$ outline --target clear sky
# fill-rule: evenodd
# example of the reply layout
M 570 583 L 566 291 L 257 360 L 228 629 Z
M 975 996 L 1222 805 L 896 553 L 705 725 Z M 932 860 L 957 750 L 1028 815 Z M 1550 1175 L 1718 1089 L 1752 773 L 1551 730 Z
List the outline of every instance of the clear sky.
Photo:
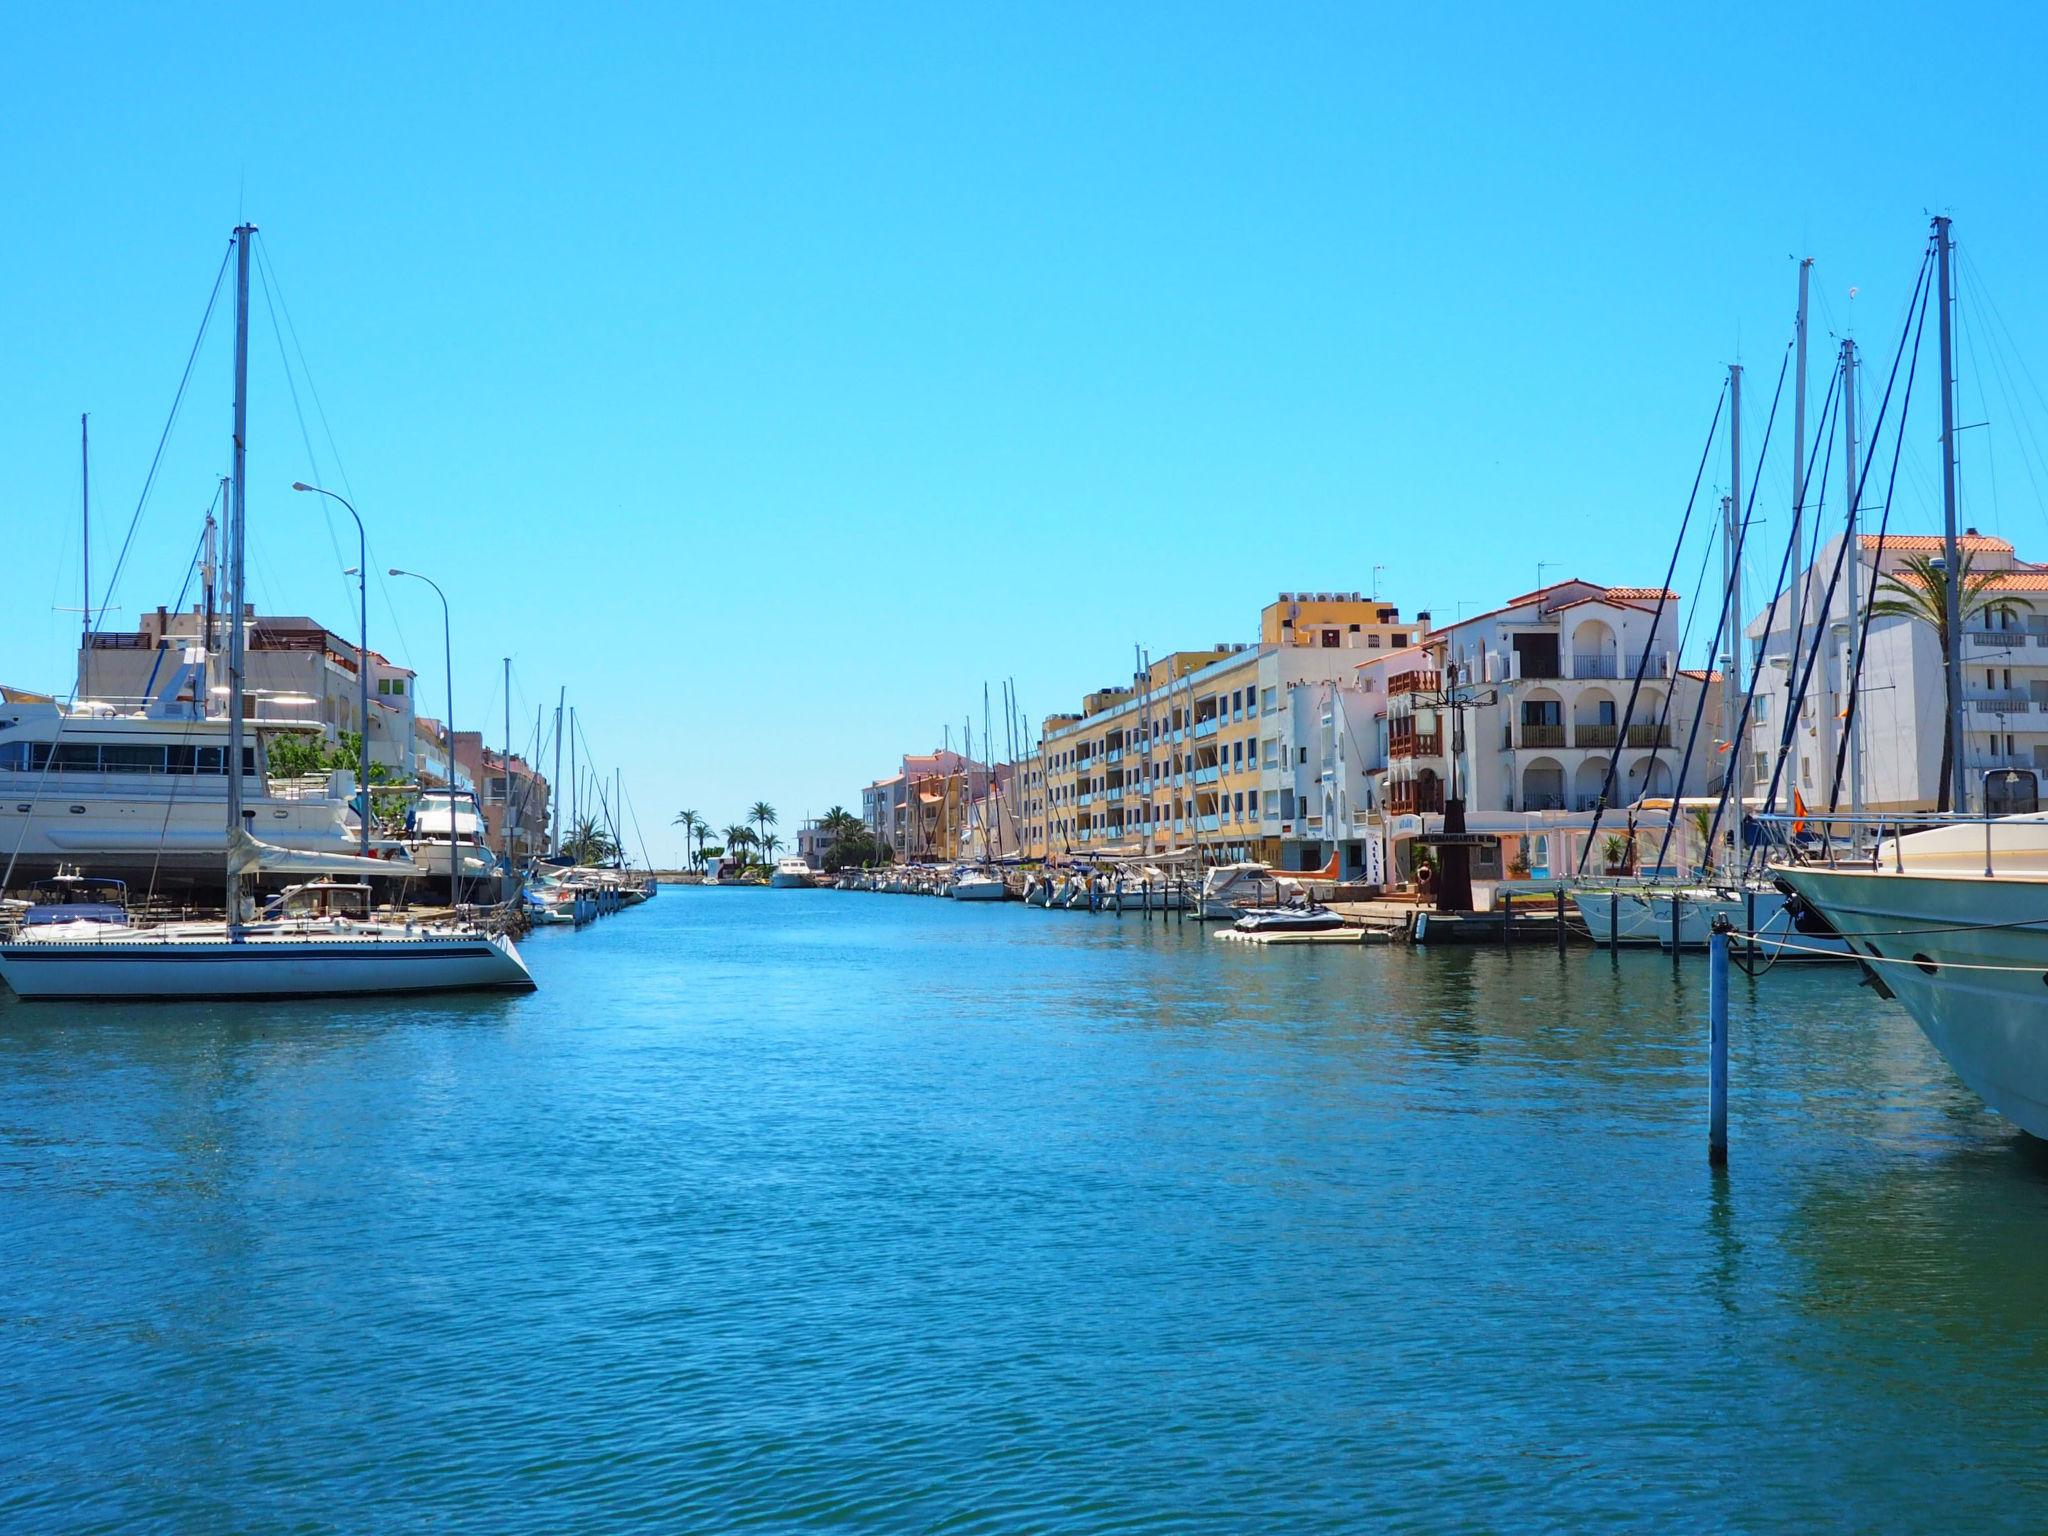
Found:
M 1726 362 L 1747 360 L 1759 419 L 1793 314 L 1795 256 L 1815 256 L 1815 391 L 1842 329 L 1888 357 L 1932 211 L 1948 210 L 2004 343 L 1965 362 L 1965 415 L 1994 423 L 1972 440 L 1967 518 L 2048 560 L 2043 431 L 2048 305 L 2035 278 L 2048 236 L 2038 8 L 1719 7 L 1667 22 L 1663 8 L 841 5 L 547 6 L 13 7 L 0 68 L 0 504 L 6 520 L 0 679 L 68 691 L 78 606 L 77 413 L 92 412 L 101 601 L 231 227 L 246 212 L 261 238 L 308 368 L 292 379 L 258 290 L 250 460 L 254 600 L 351 631 L 353 531 L 286 487 L 300 477 L 350 488 L 370 524 L 374 561 L 436 575 L 456 605 L 456 723 L 501 732 L 500 657 L 513 657 L 519 738 L 565 685 L 601 761 L 620 764 L 652 854 L 672 856 L 678 807 L 727 823 L 766 797 L 789 830 L 959 723 L 1006 676 L 1034 719 L 1130 672 L 1131 652 L 1252 638 L 1257 609 L 1281 589 L 1367 589 L 1443 620 L 1564 574 L 1642 585 L 1659 579 Z M 133 542 L 110 623 L 175 599 L 229 442 L 229 330 L 216 324 Z M 441 708 L 440 614 L 424 587 L 379 581 L 371 642 L 421 671 L 425 706 Z M 1930 429 L 1914 432 L 1899 519 L 1933 527 Z

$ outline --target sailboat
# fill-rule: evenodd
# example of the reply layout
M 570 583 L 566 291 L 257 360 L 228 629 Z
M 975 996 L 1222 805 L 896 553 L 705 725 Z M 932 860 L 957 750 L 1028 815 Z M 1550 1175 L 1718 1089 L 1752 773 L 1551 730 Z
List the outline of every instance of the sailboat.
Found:
M 1958 589 L 1964 567 L 1959 555 L 1950 220 L 1937 216 L 1932 232 L 1939 293 L 1944 564 L 1950 574 L 1946 606 L 1950 793 L 1959 812 L 1924 831 L 1878 839 L 1875 850 L 1825 864 L 1790 860 L 1773 865 L 1772 873 L 1850 942 L 1877 990 L 1901 1002 L 1954 1071 L 1989 1107 L 2035 1137 L 2048 1138 L 2048 1031 L 2043 1031 L 2043 980 L 2048 977 L 2048 816 L 1965 814 L 1966 701 L 1960 686 L 1964 629 Z
M 311 875 L 389 875 L 389 866 L 378 860 L 290 850 L 257 840 L 244 821 L 245 626 L 240 620 L 245 589 L 247 357 L 250 242 L 255 227 L 241 224 L 235 231 L 237 286 L 229 553 L 232 601 L 228 651 L 227 914 L 225 922 L 182 923 L 150 928 L 107 926 L 89 934 L 64 931 L 72 925 L 41 925 L 0 946 L 0 976 L 21 998 L 154 1000 L 372 995 L 463 989 L 533 990 L 534 983 L 511 940 L 470 925 L 431 929 L 408 921 L 373 921 L 365 903 L 352 910 L 288 911 L 270 919 L 250 920 L 243 882 L 265 870 Z

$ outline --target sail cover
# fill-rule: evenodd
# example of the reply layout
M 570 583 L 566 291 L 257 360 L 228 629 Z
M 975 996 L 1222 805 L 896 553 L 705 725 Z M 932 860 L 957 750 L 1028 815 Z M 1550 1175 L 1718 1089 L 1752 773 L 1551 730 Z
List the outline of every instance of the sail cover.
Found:
M 416 876 L 421 872 L 408 856 L 383 859 L 336 853 L 293 850 L 262 842 L 243 830 L 232 835 L 227 866 L 232 877 L 263 873 L 370 876 L 401 878 Z

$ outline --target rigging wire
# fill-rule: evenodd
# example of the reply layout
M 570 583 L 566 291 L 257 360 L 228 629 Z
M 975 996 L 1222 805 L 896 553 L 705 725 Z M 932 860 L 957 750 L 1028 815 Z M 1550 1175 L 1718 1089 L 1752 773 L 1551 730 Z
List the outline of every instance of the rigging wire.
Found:
M 1697 495 L 1728 398 L 1728 384 L 1724 378 L 1678 532 L 1638 661 L 1624 713 L 1609 760 L 1591 826 L 1582 845 L 1576 875 L 1581 877 L 1615 783 L 1620 757 L 1648 666 L 1650 642 L 1654 637 L 1669 598 L 1682 548 L 1696 505 Z M 1671 692 L 1676 692 L 1677 678 L 1673 678 Z M 1655 761 L 1654 747 L 1651 762 Z
M 1873 573 L 1881 572 L 1903 446 L 1908 411 L 1931 289 L 1926 279 L 1933 254 L 1931 243 L 1915 290 L 1919 298 L 1919 313 L 1913 329 L 1913 360 L 1908 373 L 1896 431 L 1894 450 L 1872 563 Z M 1838 807 L 1844 760 L 1852 734 L 1857 728 L 1861 691 L 1860 680 L 1867 655 L 1869 634 L 1876 604 L 1875 582 L 1870 601 L 1865 604 L 1855 647 L 1855 662 L 1849 680 L 1843 732 L 1838 742 L 1829 809 L 1832 813 Z M 1885 411 L 1888 407 L 1906 337 L 1902 335 L 1878 417 L 1869 438 L 1874 444 L 1880 439 Z M 1865 461 L 1851 509 L 1860 508 L 1875 454 Z

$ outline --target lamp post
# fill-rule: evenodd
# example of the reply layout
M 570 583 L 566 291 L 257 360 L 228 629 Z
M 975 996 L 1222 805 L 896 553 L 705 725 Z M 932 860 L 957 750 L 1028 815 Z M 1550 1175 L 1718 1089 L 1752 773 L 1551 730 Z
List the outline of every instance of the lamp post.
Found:
M 368 739 L 369 709 L 369 653 L 367 641 L 367 539 L 362 519 L 350 502 L 338 493 L 301 482 L 293 482 L 292 490 L 322 495 L 340 503 L 355 521 L 359 535 L 359 563 L 354 572 L 358 579 L 361 630 L 358 663 L 359 687 L 359 792 L 362 798 L 359 818 L 361 830 L 360 851 L 365 859 L 371 855 L 371 834 L 370 751 Z
M 432 588 L 440 599 L 444 615 L 444 669 L 447 681 L 446 725 L 448 752 L 448 854 L 450 865 L 451 918 L 459 904 L 459 869 L 455 833 L 455 736 L 452 699 L 452 624 L 446 593 L 430 577 L 398 568 L 389 568 L 388 574 L 394 577 L 407 577 L 420 580 Z

